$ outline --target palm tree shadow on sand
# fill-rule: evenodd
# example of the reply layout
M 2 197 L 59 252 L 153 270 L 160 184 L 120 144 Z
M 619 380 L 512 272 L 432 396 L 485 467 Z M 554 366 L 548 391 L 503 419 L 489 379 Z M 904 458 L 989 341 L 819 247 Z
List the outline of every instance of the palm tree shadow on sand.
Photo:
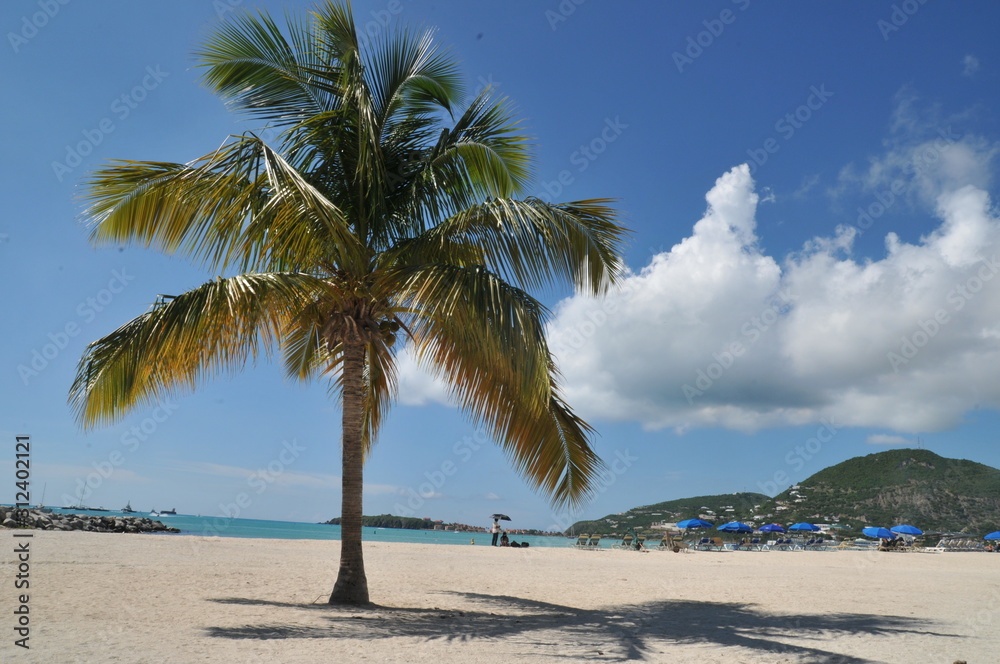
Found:
M 468 610 L 386 607 L 374 605 L 351 608 L 320 604 L 308 605 L 235 598 L 214 599 L 219 603 L 270 606 L 323 612 L 326 625 L 276 624 L 206 628 L 209 637 L 235 639 L 286 639 L 291 638 L 364 639 L 369 640 L 404 637 L 449 641 L 501 640 L 511 649 L 518 643 L 525 656 L 544 653 L 551 658 L 600 658 L 607 661 L 643 660 L 654 656 L 673 643 L 745 648 L 758 654 L 783 655 L 818 664 L 859 664 L 878 661 L 850 656 L 823 649 L 836 638 L 854 635 L 883 636 L 914 634 L 956 637 L 960 635 L 931 633 L 929 621 L 905 617 L 854 613 L 796 615 L 764 613 L 750 604 L 670 600 L 641 603 L 601 609 L 582 609 L 508 596 L 457 592 L 449 593 L 483 606 L 479 610 Z M 803 638 L 817 640 L 817 646 L 801 645 Z M 569 645 L 555 646 L 554 634 L 559 633 L 558 642 Z M 794 638 L 796 643 L 782 642 Z

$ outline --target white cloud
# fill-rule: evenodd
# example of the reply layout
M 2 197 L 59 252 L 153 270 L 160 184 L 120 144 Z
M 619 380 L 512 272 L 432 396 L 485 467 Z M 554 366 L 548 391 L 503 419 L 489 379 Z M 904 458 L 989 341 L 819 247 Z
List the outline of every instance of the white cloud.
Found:
M 1000 386 L 992 377 L 1000 352 L 1000 242 L 1000 221 L 994 216 L 987 193 L 975 185 L 959 186 L 964 176 L 978 176 L 989 160 L 970 143 L 956 159 L 943 158 L 911 178 L 927 178 L 928 195 L 932 187 L 941 226 L 915 244 L 906 244 L 893 234 L 886 236 L 887 255 L 881 260 L 859 262 L 850 257 L 853 229 L 838 229 L 831 238 L 816 238 L 782 264 L 758 250 L 754 219 L 757 200 L 747 166 L 736 167 L 719 179 L 707 196 L 709 208 L 690 236 L 626 280 L 621 291 L 604 300 L 575 296 L 559 304 L 550 332 L 567 387 L 567 397 L 585 417 L 639 421 L 649 428 L 725 427 L 743 430 L 810 423 L 828 417 L 838 426 L 872 426 L 901 431 L 934 431 L 954 425 L 977 403 L 1000 404 Z M 963 159 L 976 168 L 953 169 Z
M 966 54 L 962 60 L 963 68 L 962 75 L 968 77 L 974 76 L 980 70 L 980 62 L 978 58 L 971 54 Z
M 879 434 L 872 434 L 867 437 L 866 442 L 872 445 L 906 446 L 914 444 L 911 440 L 905 437 L 897 435 Z
M 411 351 L 407 348 L 397 358 L 398 394 L 399 402 L 405 405 L 416 406 L 422 406 L 431 403 L 437 403 L 445 405 L 454 405 L 446 383 L 435 376 L 431 375 L 418 364 Z

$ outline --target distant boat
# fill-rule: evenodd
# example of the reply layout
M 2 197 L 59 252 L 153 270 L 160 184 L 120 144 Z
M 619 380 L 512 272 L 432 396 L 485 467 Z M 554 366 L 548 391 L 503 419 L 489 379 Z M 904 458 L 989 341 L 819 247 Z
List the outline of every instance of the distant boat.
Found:
M 68 510 L 91 511 L 103 512 L 107 512 L 111 510 L 101 507 L 90 507 L 79 504 L 81 505 L 65 506 L 60 509 Z
M 151 517 L 169 516 L 177 514 L 176 509 L 158 511 L 154 509 L 149 513 Z
M 131 507 L 130 502 L 127 502 L 126 506 L 120 510 L 123 513 L 135 513 L 136 511 Z
M 45 491 L 47 487 L 47 482 L 43 487 L 41 498 L 39 504 L 37 508 L 40 512 L 45 513 L 51 513 L 53 512 L 52 508 L 44 506 L 44 501 Z

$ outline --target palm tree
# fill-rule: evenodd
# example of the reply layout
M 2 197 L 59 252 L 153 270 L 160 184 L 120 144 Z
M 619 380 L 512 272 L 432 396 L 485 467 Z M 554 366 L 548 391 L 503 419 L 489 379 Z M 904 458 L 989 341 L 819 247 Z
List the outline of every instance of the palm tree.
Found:
M 492 101 L 486 91 L 457 111 L 462 94 L 455 60 L 434 45 L 431 34 L 397 30 L 368 51 L 361 50 L 350 6 L 327 1 L 305 20 L 289 17 L 283 29 L 265 13 L 245 13 L 219 28 L 197 52 L 206 83 L 230 104 L 280 132 L 273 147 L 251 132 L 231 137 L 218 149 L 187 164 L 116 160 L 89 175 L 85 188 L 94 244 L 133 244 L 185 255 L 220 276 L 179 296 L 160 296 L 149 310 L 86 348 L 68 397 L 83 427 L 98 426 L 221 371 L 238 370 L 259 356 L 280 352 L 288 376 L 304 380 L 320 375 L 328 379 L 342 406 L 342 538 L 340 568 L 330 603 L 367 603 L 369 598 L 361 548 L 362 469 L 396 391 L 396 354 L 407 344 L 422 364 L 450 383 L 456 403 L 495 439 L 528 482 L 558 505 L 574 505 L 588 497 L 601 462 L 588 443 L 593 431 L 561 398 L 554 363 L 543 332 L 547 311 L 526 289 L 564 280 L 596 294 L 606 290 L 619 272 L 623 231 L 606 199 L 554 204 L 530 197 L 518 198 L 531 177 L 529 148 L 506 100 Z

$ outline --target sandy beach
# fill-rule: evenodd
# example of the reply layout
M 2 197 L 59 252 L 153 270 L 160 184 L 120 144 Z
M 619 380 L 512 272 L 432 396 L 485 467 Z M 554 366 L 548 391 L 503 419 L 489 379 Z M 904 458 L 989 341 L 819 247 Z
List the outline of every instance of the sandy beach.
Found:
M 181 663 L 433 662 L 437 664 L 493 661 L 564 662 L 589 661 L 712 662 L 914 662 L 995 661 L 1000 644 L 1000 555 L 977 553 L 745 552 L 649 553 L 541 548 L 519 550 L 474 546 L 367 543 L 366 562 L 373 605 L 362 608 L 330 607 L 324 603 L 334 582 L 339 542 L 237 539 L 36 531 L 30 541 L 30 651 L 14 646 L 17 606 L 15 537 L 7 530 L 0 568 L 3 579 L 0 612 L 5 618 L 2 661 L 59 664 L 74 662 Z

